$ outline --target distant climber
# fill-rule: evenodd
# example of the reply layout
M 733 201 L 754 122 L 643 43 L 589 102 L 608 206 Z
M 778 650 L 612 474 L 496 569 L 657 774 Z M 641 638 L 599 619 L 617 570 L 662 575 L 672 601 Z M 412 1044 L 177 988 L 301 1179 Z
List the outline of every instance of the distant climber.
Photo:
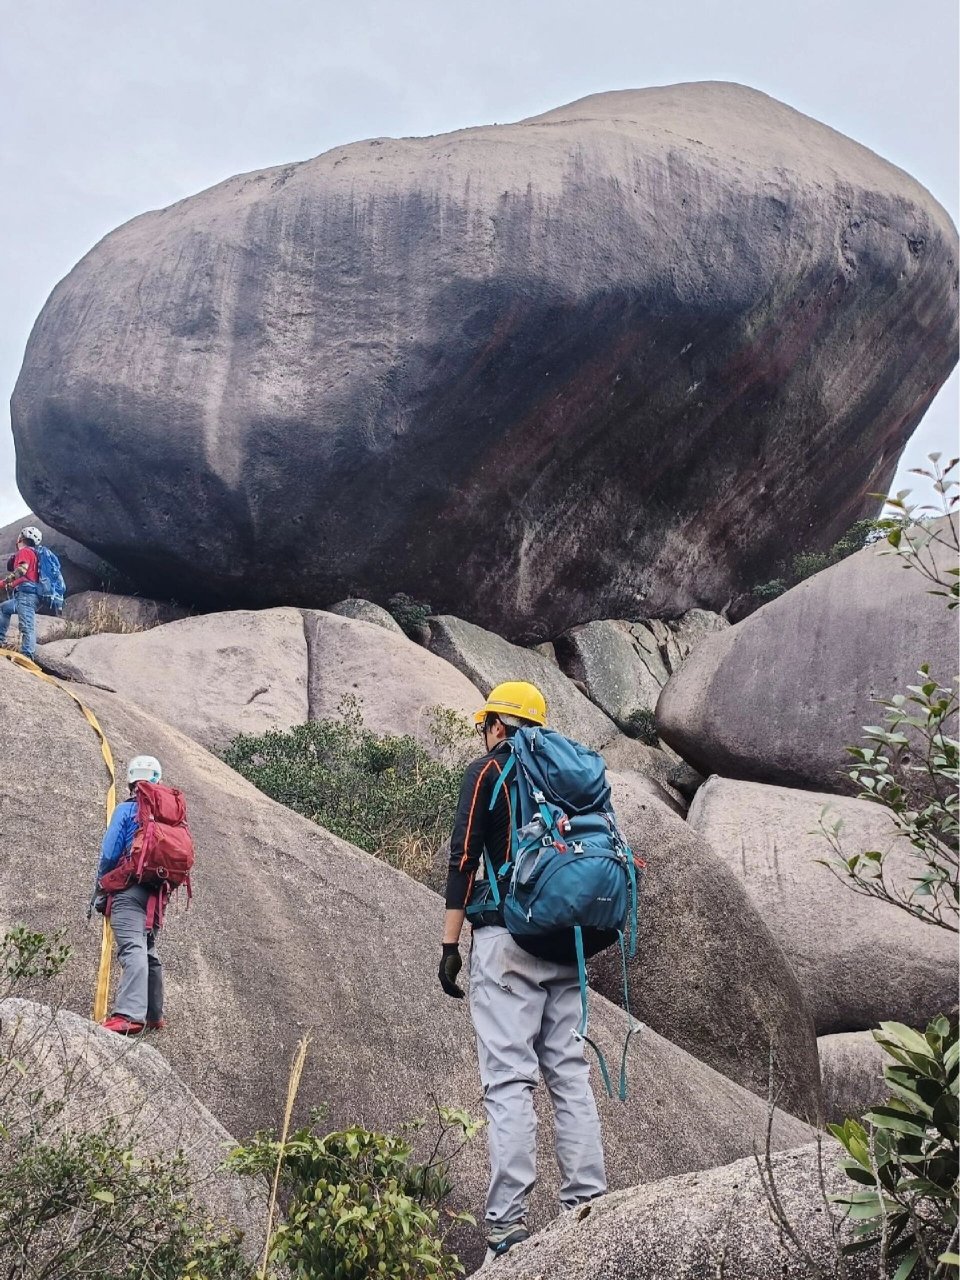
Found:
M 568 1209 L 604 1193 L 607 1189 L 599 1119 L 582 1045 L 573 1035 L 581 1014 L 578 968 L 564 949 L 560 959 L 537 957 L 521 947 L 503 924 L 502 909 L 477 914 L 476 903 L 490 892 L 486 866 L 499 868 L 510 860 L 516 826 L 510 785 L 497 785 L 512 755 L 510 740 L 520 727 L 546 725 L 546 703 L 541 691 L 527 682 L 508 682 L 494 687 L 475 719 L 487 753 L 466 768 L 453 831 L 446 890 L 446 907 L 439 981 L 446 994 L 459 999 L 466 993 L 455 983 L 462 965 L 458 945 L 469 905 L 473 934 L 469 965 L 470 1012 L 475 1028 L 488 1131 L 491 1178 L 486 1206 L 487 1266 L 528 1236 L 524 1205 L 536 1179 L 536 1121 L 532 1094 L 541 1071 L 554 1106 L 556 1151 L 561 1173 L 560 1201 Z
M 103 839 L 97 877 L 97 908 L 109 918 L 115 936 L 122 975 L 112 1014 L 101 1024 L 108 1030 L 127 1035 L 165 1028 L 162 964 L 155 946 L 171 891 L 184 883 L 190 893 L 190 871 L 195 857 L 182 792 L 161 784 L 162 768 L 157 758 L 139 755 L 130 761 L 127 774 L 130 797 L 116 807 Z
M 40 576 L 37 550 L 42 540 L 42 532 L 34 526 L 27 526 L 20 531 L 17 540 L 17 549 L 7 562 L 7 574 L 2 581 L 3 588 L 13 591 L 12 597 L 0 604 L 0 647 L 5 647 L 10 620 L 15 612 L 18 619 L 21 652 L 33 661 L 36 654 L 36 610 L 39 602 Z

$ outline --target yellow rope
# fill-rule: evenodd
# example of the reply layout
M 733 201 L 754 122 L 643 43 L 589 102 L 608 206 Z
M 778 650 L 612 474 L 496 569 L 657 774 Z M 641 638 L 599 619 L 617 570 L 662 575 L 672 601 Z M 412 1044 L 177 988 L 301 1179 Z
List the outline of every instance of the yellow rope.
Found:
M 110 778 L 106 799 L 106 826 L 111 821 L 116 804 L 116 782 L 114 761 L 109 743 L 94 713 L 68 688 L 55 678 L 42 671 L 38 665 L 21 653 L 0 649 L 0 655 L 19 667 L 62 690 L 74 701 L 98 737 L 102 756 Z M 92 1015 L 95 1021 L 101 1022 L 106 1016 L 109 993 L 113 936 L 113 932 L 108 919 L 104 916 L 101 943 L 101 953 Z

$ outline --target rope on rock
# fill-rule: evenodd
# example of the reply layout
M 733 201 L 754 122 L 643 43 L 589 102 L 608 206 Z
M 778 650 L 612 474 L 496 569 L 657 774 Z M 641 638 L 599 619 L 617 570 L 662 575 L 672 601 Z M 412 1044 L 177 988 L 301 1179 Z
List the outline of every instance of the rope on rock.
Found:
M 15 665 L 62 690 L 74 701 L 98 737 L 101 753 L 109 775 L 110 781 L 105 804 L 105 824 L 109 826 L 116 804 L 116 779 L 113 755 L 108 740 L 94 713 L 68 688 L 54 677 L 46 673 L 34 662 L 23 654 L 8 650 L 0 650 L 0 656 L 9 660 Z M 106 1016 L 109 993 L 113 939 L 113 932 L 108 919 L 104 916 L 101 943 L 101 953 L 92 1016 L 99 1024 Z

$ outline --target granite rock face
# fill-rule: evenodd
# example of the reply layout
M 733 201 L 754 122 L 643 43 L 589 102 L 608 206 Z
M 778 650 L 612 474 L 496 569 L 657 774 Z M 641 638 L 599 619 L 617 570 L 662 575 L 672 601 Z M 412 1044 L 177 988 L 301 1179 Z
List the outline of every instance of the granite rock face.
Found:
M 499 1280 L 715 1280 L 805 1280 L 812 1274 L 835 1275 L 837 1253 L 823 1196 L 850 1190 L 853 1185 L 838 1168 L 840 1146 L 828 1140 L 823 1153 L 824 1184 L 821 1188 L 816 1144 L 772 1155 L 771 1168 L 782 1210 L 797 1242 L 793 1246 L 772 1218 L 769 1201 L 753 1158 L 609 1195 L 568 1214 L 496 1263 Z M 873 1280 L 878 1275 L 876 1250 L 845 1259 L 847 1280 Z M 853 1238 L 849 1224 L 840 1233 L 844 1244 Z
M 175 1072 L 230 1131 L 243 1137 L 282 1118 L 291 1055 L 302 1033 L 315 1031 L 300 1090 L 297 1121 L 322 1102 L 330 1128 L 357 1123 L 388 1131 L 431 1110 L 430 1096 L 477 1113 L 480 1093 L 473 1034 L 467 1007 L 441 993 L 433 958 L 443 919 L 443 900 L 412 880 L 269 799 L 190 739 L 114 693 L 73 685 L 103 726 L 119 764 L 144 751 L 162 760 L 165 778 L 185 791 L 197 851 L 193 901 L 188 911 L 171 906 L 160 942 L 167 992 L 162 1051 Z M 62 1004 L 87 1017 L 100 953 L 99 935 L 82 918 L 102 834 L 107 777 L 95 735 L 66 692 L 0 660 L 0 813 L 18 837 L 6 840 L 0 866 L 0 897 L 4 918 L 50 934 L 62 926 L 74 951 Z M 766 1130 L 766 1103 L 650 1030 L 632 1041 L 628 1103 L 600 1101 L 611 1186 L 620 1187 L 746 1156 Z M 456 1203 L 481 1213 L 487 1182 L 485 1143 L 480 1138 L 458 1158 Z M 555 1211 L 557 1183 L 546 1107 L 541 1126 L 541 1178 L 531 1209 L 537 1225 Z M 624 1042 L 626 1017 L 597 995 L 591 1000 L 591 1028 L 611 1053 Z M 792 1147 L 807 1140 L 808 1127 L 779 1112 L 775 1122 L 775 1145 Z M 51 841 L 41 805 L 53 793 L 59 800 L 57 841 Z M 25 771 L 35 785 L 21 786 Z
M 494 633 L 455 617 L 439 616 L 431 618 L 431 651 L 458 669 L 486 696 L 498 683 L 511 680 L 525 680 L 537 686 L 546 698 L 548 723 L 552 727 L 594 749 L 600 749 L 620 738 L 614 722 L 598 707 L 551 661 L 540 653 L 513 644 Z
M 718 614 L 696 608 L 674 621 L 653 620 L 633 622 L 618 620 L 594 621 L 572 629 L 556 640 L 555 647 L 560 664 L 565 673 L 584 687 L 591 699 L 613 719 L 625 733 L 641 737 L 652 720 L 661 690 L 704 636 L 727 628 L 730 624 Z
M 377 625 L 401 635 L 405 633 L 390 613 L 383 607 L 366 600 L 354 598 L 347 598 L 330 606 L 328 612 Z
M 67 596 L 62 616 L 69 621 L 81 624 L 100 626 L 105 619 L 109 624 L 116 620 L 129 631 L 146 630 L 188 616 L 190 610 L 171 602 L 154 600 L 104 591 L 88 590 Z
M 416 737 L 429 750 L 437 750 L 432 731 L 433 712 L 439 707 L 454 713 L 463 723 L 464 750 L 474 744 L 468 718 L 483 701 L 480 692 L 454 667 L 382 625 L 321 611 L 281 609 L 237 611 L 187 618 L 140 633 L 94 635 L 44 644 L 43 665 L 54 674 L 116 692 L 181 730 L 209 749 L 220 750 L 239 734 L 261 734 L 273 729 L 283 731 L 309 720 L 338 719 L 352 704 L 369 731 Z
M 783 1108 L 805 1118 L 816 1118 L 820 1107 L 820 1080 L 815 1029 L 810 1009 L 786 954 L 746 890 L 705 838 L 644 788 L 637 775 L 610 773 L 612 800 L 620 827 L 634 852 L 647 862 L 640 893 L 637 959 L 627 964 L 631 1006 L 636 1016 L 720 1072 L 765 1098 L 770 1084 L 770 1048 L 775 1047 L 775 1081 Z M 613 1001 L 622 1000 L 622 963 L 616 946 L 590 961 L 591 984 Z
M 600 93 L 527 120 L 426 138 L 362 140 L 304 162 L 237 176 L 173 206 L 140 216 L 103 239 L 55 289 L 34 327 L 12 403 L 20 488 L 41 515 L 131 573 L 142 593 L 207 606 L 328 605 L 351 593 L 382 603 L 396 590 L 518 640 L 543 640 L 596 617 L 675 616 L 693 605 L 719 609 L 803 544 L 831 545 L 888 485 L 901 449 L 956 360 L 957 234 L 947 214 L 915 180 L 855 142 L 755 90 L 722 82 Z
M 883 1076 L 883 1064 L 893 1065 L 870 1031 L 841 1032 L 819 1037 L 818 1043 L 823 1091 L 825 1122 L 841 1123 L 848 1117 L 860 1118 L 867 1109 L 882 1102 L 890 1096 L 890 1090 Z
M 108 1116 L 117 1125 L 119 1138 L 143 1159 L 184 1154 L 198 1201 L 219 1222 L 234 1224 L 244 1232 L 244 1250 L 255 1259 L 262 1254 L 268 1197 L 262 1182 L 228 1173 L 221 1166 L 237 1141 L 186 1086 L 157 1049 L 155 1036 L 128 1040 L 97 1027 L 89 1018 L 63 1009 L 56 1010 L 28 999 L 9 997 L 0 1001 L 0 1078 L 3 1086 L 5 1130 L 16 1136 L 36 1134 L 36 1141 L 55 1142 L 61 1131 L 86 1132 L 99 1130 Z M 51 1109 L 41 1115 L 34 1092 L 39 1087 Z M 13 1262 L 11 1274 L 22 1274 Z M 0 1242 L 0 1261 L 4 1261 L 3 1246 Z
M 888 813 L 882 806 L 857 799 L 714 777 L 698 790 L 688 814 L 688 823 L 715 851 L 737 879 L 791 963 L 820 1033 L 867 1030 L 888 1019 L 920 1027 L 956 1001 L 957 959 L 955 935 L 919 921 L 893 905 L 851 892 L 820 862 L 831 857 L 829 844 L 818 828 L 822 814 L 830 824 L 842 820 L 842 843 L 847 854 L 889 849 L 887 882 L 901 892 L 909 888 L 908 877 L 917 873 L 895 835 Z
M 849 746 L 862 744 L 863 726 L 878 723 L 877 699 L 901 693 L 917 681 L 918 666 L 928 661 L 933 676 L 949 686 L 957 672 L 957 619 L 921 572 L 907 569 L 885 542 L 867 547 L 804 581 L 730 629 L 705 637 L 664 688 L 655 711 L 659 736 L 701 772 L 825 791 L 851 791 Z M 943 541 L 931 544 L 928 553 L 942 574 L 957 560 L 946 521 L 937 524 Z

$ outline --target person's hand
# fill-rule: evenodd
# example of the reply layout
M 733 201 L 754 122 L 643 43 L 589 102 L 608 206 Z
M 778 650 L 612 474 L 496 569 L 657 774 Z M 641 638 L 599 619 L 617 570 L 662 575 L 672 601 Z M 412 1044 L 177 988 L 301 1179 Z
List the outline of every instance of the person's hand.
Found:
M 443 943 L 442 948 L 442 956 L 439 968 L 439 980 L 442 988 L 447 995 L 457 999 L 463 999 L 466 993 L 455 981 L 462 967 L 462 961 L 457 943 Z

